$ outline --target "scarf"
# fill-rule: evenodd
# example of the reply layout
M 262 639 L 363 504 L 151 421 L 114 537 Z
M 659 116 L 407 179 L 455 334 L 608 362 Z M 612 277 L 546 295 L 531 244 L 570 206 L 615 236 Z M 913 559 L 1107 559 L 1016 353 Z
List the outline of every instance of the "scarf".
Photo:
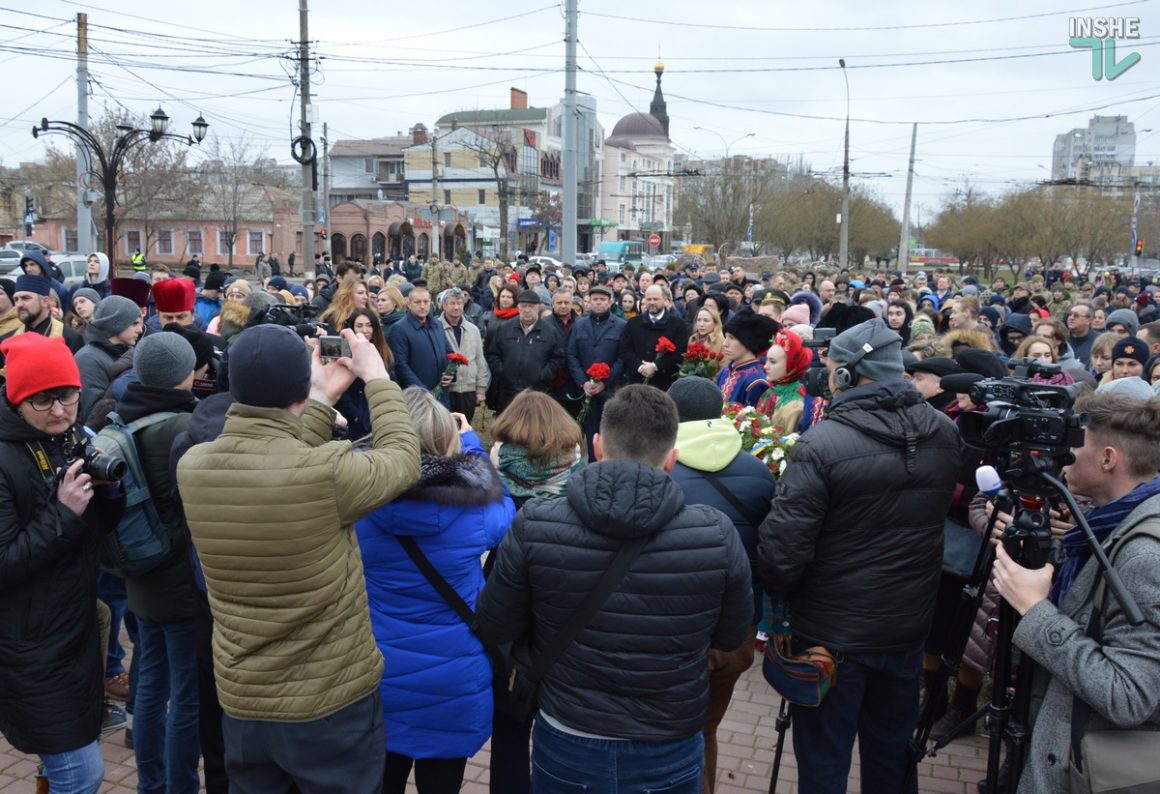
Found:
M 1090 511 L 1086 517 L 1095 537 L 1102 544 L 1119 524 L 1140 504 L 1155 495 L 1160 494 L 1160 476 L 1140 485 L 1122 497 Z M 1061 603 L 1080 572 L 1091 556 L 1091 548 L 1082 529 L 1076 526 L 1065 532 L 1062 543 L 1063 550 L 1066 556 L 1054 583 L 1050 597 L 1051 601 L 1057 605 Z
M 555 496 L 564 495 L 567 479 L 584 464 L 578 445 L 570 454 L 560 454 L 547 463 L 529 458 L 526 448 L 506 443 L 500 447 L 498 471 L 502 480 L 513 497 Z
M 492 311 L 497 318 L 504 320 L 514 317 L 518 314 L 518 307 L 513 307 L 506 309 L 496 308 Z
M 805 393 L 804 385 L 800 381 L 792 380 L 770 385 L 760 399 L 756 407 L 757 411 L 771 418 L 776 408 L 787 400 L 795 400 L 804 401 Z M 783 428 L 783 432 L 788 433 L 796 432 L 796 428 Z

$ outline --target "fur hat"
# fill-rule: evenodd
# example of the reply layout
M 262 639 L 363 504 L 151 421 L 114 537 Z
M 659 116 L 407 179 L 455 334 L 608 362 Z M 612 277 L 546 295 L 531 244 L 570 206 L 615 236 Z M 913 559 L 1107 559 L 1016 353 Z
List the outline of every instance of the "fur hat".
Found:
M 153 293 L 158 312 L 173 313 L 179 313 L 193 310 L 196 299 L 196 287 L 193 282 L 185 278 L 172 278 L 160 281 L 153 285 Z
M 780 329 L 780 324 L 771 318 L 757 314 L 749 309 L 744 309 L 731 316 L 723 327 L 723 332 L 732 335 L 748 350 L 756 356 L 762 355 L 770 346 L 772 337 Z
M 151 291 L 151 286 L 148 282 L 132 278 L 118 278 L 111 279 L 110 284 L 111 295 L 117 295 L 125 297 L 131 300 L 140 308 L 147 308 Z

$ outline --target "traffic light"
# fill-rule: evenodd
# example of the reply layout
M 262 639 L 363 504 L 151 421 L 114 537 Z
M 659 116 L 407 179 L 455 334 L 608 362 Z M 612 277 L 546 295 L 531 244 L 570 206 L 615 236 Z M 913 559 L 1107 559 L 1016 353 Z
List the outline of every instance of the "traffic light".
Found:
M 1144 247 L 1144 241 L 1141 237 L 1136 242 L 1135 252 L 1136 256 L 1142 255 Z
M 35 209 L 35 199 L 29 195 L 26 199 L 26 213 L 33 213 Z
M 320 231 L 320 235 L 321 239 L 326 240 L 328 236 L 328 232 L 325 228 Z

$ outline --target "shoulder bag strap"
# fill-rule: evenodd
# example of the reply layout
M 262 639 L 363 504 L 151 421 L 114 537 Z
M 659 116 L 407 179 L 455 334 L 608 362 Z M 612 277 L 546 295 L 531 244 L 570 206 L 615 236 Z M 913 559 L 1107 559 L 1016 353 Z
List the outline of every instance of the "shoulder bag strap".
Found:
M 437 570 L 418 545 L 414 538 L 408 535 L 396 538 L 404 550 L 422 574 L 480 642 L 491 661 L 494 679 L 499 680 L 505 678 L 508 667 L 507 660 L 500 650 L 479 636 L 474 630 L 475 614 L 465 601 Z
M 548 670 L 579 634 L 591 621 L 623 579 L 651 536 L 641 536 L 623 544 L 595 587 L 551 640 L 548 645 L 532 663 L 527 673 L 528 680 L 534 685 L 540 682 Z
M 1074 694 L 1071 724 L 1071 746 L 1072 758 L 1082 770 L 1082 754 L 1081 745 L 1091 713 L 1090 705 Z M 1104 600 L 1106 593 L 1106 583 L 1101 571 L 1094 586 L 1094 595 L 1091 615 L 1085 634 L 1098 642 L 1102 641 Z M 1144 535 L 1160 540 L 1160 521 L 1149 519 L 1137 525 L 1121 536 L 1114 542 L 1108 555 L 1109 562 L 1113 564 L 1118 553 L 1126 541 L 1133 537 Z
M 766 515 L 759 515 L 740 501 L 733 493 L 728 490 L 716 475 L 707 471 L 698 471 L 742 517 L 746 519 L 756 531 L 764 521 Z

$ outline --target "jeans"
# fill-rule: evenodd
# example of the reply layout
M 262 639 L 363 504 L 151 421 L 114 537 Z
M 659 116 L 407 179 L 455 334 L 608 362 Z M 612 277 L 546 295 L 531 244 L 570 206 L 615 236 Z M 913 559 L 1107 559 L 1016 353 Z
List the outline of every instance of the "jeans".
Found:
M 140 619 L 137 652 L 140 658 L 137 689 L 134 695 L 134 738 L 138 772 L 138 794 L 197 794 L 199 787 L 198 765 L 200 756 L 198 729 L 199 700 L 198 695 L 196 646 L 192 619 L 163 623 Z
M 123 619 L 129 632 L 131 640 L 136 643 L 137 624 L 131 613 L 127 613 L 127 598 L 124 580 L 102 570 L 98 575 L 98 598 L 110 608 L 111 620 L 105 670 L 105 677 L 112 677 L 125 672 L 123 664 L 125 651 L 120 642 L 120 630 Z
M 102 783 L 104 774 L 104 763 L 98 743 L 95 739 L 90 745 L 61 753 L 40 755 L 40 759 L 44 767 L 44 773 L 48 780 L 51 794 L 96 794 Z
M 837 681 L 818 708 L 792 707 L 793 744 L 798 770 L 800 792 L 812 794 L 842 794 L 846 793 L 854 740 L 858 738 L 861 764 L 861 791 L 866 792 L 898 792 L 908 765 L 908 746 L 918 717 L 922 651 L 917 649 L 911 652 L 896 654 L 847 654 L 839 658 Z M 912 776 L 911 792 L 917 792 L 917 780 Z
M 685 739 L 659 743 L 595 739 L 570 735 L 552 727 L 541 717 L 537 717 L 533 731 L 533 755 L 532 788 L 534 794 L 572 794 L 582 792 L 597 794 L 698 794 L 701 790 L 704 743 L 701 732 Z

